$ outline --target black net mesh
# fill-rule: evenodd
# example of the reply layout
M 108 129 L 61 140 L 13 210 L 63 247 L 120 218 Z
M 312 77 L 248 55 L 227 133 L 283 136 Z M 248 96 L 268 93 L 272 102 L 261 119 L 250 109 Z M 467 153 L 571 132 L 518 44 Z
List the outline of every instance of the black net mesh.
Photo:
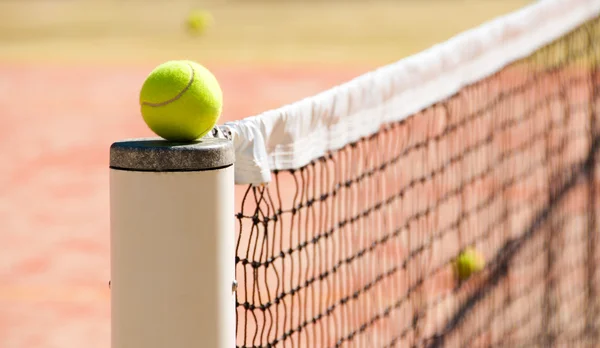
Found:
M 598 140 L 597 110 L 600 75 L 595 72 L 599 58 L 600 21 L 595 19 L 532 55 L 401 122 L 388 125 L 373 136 L 358 141 L 298 169 L 273 173 L 274 181 L 265 187 L 248 187 L 240 196 L 236 257 L 237 299 L 237 346 L 242 347 L 475 347 L 594 346 L 598 343 L 597 248 L 596 168 Z M 457 280 L 453 265 L 459 252 L 470 246 L 482 254 L 487 266 L 464 281 Z

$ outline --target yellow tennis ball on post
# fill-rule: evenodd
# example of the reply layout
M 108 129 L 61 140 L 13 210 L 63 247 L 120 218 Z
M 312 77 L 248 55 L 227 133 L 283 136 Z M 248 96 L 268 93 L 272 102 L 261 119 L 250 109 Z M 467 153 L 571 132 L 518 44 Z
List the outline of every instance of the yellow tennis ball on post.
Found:
M 152 71 L 146 79 L 141 89 L 140 96 L 141 112 L 144 120 L 151 130 L 164 139 L 172 141 L 193 141 L 206 135 L 216 124 L 221 114 L 223 100 L 222 91 L 216 78 L 209 70 L 197 63 L 185 60 L 171 61 L 161 64 Z
M 467 248 L 459 255 L 454 264 L 456 273 L 460 281 L 463 281 L 467 279 L 473 274 L 482 270 L 485 266 L 485 261 L 483 257 L 476 249 L 470 247 Z

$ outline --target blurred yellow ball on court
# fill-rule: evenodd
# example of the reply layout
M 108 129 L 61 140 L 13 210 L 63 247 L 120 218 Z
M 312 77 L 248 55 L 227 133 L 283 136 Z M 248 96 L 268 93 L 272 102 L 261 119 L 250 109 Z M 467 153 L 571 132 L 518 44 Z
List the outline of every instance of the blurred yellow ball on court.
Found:
M 479 251 L 472 247 L 468 247 L 461 253 L 455 261 L 455 270 L 460 281 L 463 281 L 469 278 L 471 275 L 480 271 L 485 267 L 485 260 L 483 256 Z
M 192 10 L 188 16 L 186 24 L 189 32 L 196 35 L 201 35 L 210 27 L 214 24 L 214 19 L 211 13 L 205 10 Z

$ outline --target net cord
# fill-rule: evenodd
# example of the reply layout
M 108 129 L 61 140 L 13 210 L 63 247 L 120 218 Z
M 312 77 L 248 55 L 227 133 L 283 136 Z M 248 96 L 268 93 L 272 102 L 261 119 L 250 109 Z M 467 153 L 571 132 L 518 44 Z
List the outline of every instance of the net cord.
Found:
M 507 65 L 527 56 L 600 13 L 600 0 L 547 0 L 537 2 L 519 11 L 498 18 L 459 35 L 444 43 L 436 45 L 423 52 L 370 72 L 324 92 L 289 105 L 238 121 L 228 122 L 218 128 L 234 142 L 236 155 L 235 182 L 241 185 L 259 185 L 271 182 L 271 172 L 275 170 L 297 169 L 326 154 L 379 131 L 383 125 L 399 121 L 451 96 L 462 88 L 497 72 Z

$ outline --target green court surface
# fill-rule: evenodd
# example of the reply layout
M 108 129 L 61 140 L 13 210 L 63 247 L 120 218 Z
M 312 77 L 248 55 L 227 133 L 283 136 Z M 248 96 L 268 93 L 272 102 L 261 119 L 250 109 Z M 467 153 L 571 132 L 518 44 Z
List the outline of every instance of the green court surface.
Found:
M 210 68 L 221 81 L 225 96 L 223 121 L 237 119 L 288 103 L 331 87 L 375 67 L 417 52 L 495 16 L 523 6 L 524 1 L 500 0 L 459 1 L 443 0 L 371 2 L 339 2 L 215 1 L 202 4 L 214 14 L 216 25 L 203 37 L 190 37 L 182 27 L 187 13 L 198 4 L 182 2 L 168 5 L 166 1 L 108 1 L 5 0 L 0 3 L 0 158 L 3 165 L 0 177 L 0 348 L 104 348 L 110 346 L 109 237 L 108 192 L 108 150 L 111 143 L 119 139 L 151 135 L 138 114 L 137 93 L 147 73 L 157 64 L 165 60 L 183 58 L 197 60 Z

